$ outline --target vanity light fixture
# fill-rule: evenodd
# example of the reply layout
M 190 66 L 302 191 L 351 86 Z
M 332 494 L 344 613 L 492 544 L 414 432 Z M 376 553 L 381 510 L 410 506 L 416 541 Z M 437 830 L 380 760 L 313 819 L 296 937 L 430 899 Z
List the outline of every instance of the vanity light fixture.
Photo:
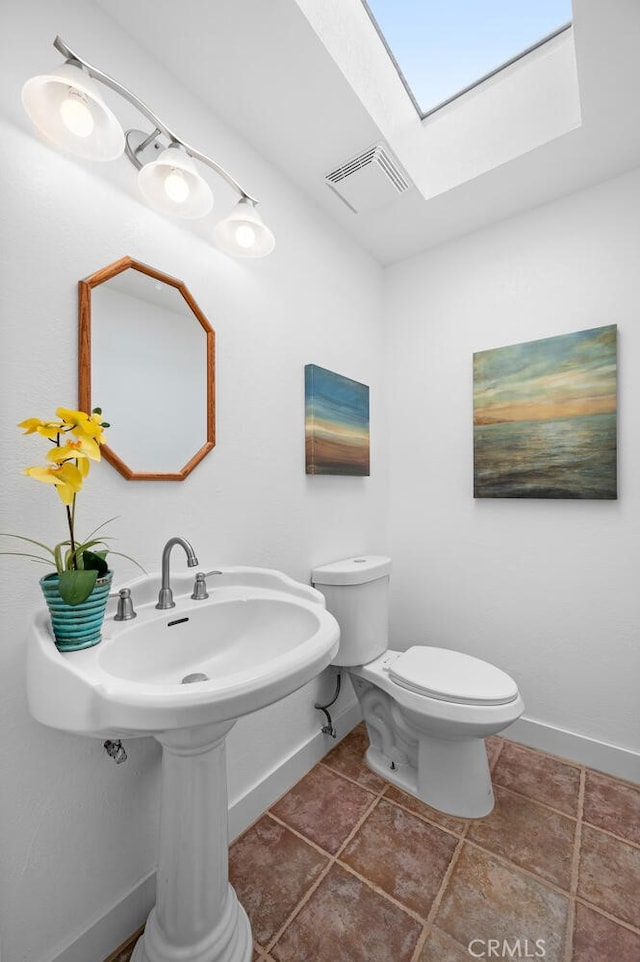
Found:
M 139 166 L 138 181 L 139 190 L 150 205 L 163 213 L 185 218 L 197 218 L 206 216 L 213 206 L 213 195 L 207 182 L 198 174 L 193 161 L 185 150 L 178 143 L 173 143 L 159 154 L 157 159 Z M 131 154 L 126 151 L 136 166 L 140 163 L 134 150 Z
M 149 205 L 163 213 L 187 219 L 206 217 L 213 205 L 213 196 L 208 183 L 197 170 L 196 161 L 213 170 L 239 195 L 238 203 L 228 216 L 218 223 L 213 232 L 214 242 L 225 253 L 238 257 L 260 257 L 271 253 L 275 245 L 274 237 L 257 210 L 257 201 L 217 162 L 182 140 L 165 124 L 130 90 L 74 53 L 59 36 L 52 45 L 65 57 L 65 63 L 50 73 L 30 78 L 22 89 L 22 101 L 27 113 L 40 133 L 53 145 L 86 160 L 107 161 L 116 159 L 124 153 L 137 169 L 139 189 Z M 124 132 L 116 116 L 104 102 L 96 81 L 108 87 L 137 109 L 154 128 L 149 132 L 134 129 Z
M 238 202 L 233 211 L 223 220 L 218 223 L 214 229 L 213 234 L 216 246 L 221 250 L 231 255 L 239 249 L 246 252 L 255 251 L 254 256 L 263 256 L 269 253 L 273 249 L 274 243 L 273 236 L 263 222 L 259 212 L 248 197 L 243 197 Z

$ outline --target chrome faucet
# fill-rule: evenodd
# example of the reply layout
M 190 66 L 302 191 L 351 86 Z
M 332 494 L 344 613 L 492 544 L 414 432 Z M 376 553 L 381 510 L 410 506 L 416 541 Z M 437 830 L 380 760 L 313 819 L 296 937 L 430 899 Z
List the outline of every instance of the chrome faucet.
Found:
M 158 609 L 168 609 L 174 607 L 173 594 L 170 585 L 170 556 L 172 548 L 176 545 L 180 545 L 184 550 L 187 556 L 187 563 L 189 567 L 194 567 L 198 565 L 198 560 L 191 544 L 186 540 L 180 537 L 172 537 L 165 545 L 162 554 L 162 575 L 161 588 L 158 597 L 158 601 L 155 607 Z

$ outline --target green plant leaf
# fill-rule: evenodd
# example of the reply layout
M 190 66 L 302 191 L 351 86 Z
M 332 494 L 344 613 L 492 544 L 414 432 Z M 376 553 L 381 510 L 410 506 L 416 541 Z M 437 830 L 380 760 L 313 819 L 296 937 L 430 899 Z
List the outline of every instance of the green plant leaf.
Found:
M 87 537 L 87 540 L 93 538 L 96 533 L 102 528 L 119 518 L 119 516 L 113 516 L 105 521 L 100 523 L 97 527 L 92 530 Z
M 9 533 L 1 532 L 0 535 L 4 537 L 8 537 L 15 538 L 19 540 L 24 541 L 42 548 L 48 552 L 53 556 L 54 554 L 54 550 L 42 543 L 33 539 L 19 535 Z M 8 554 L 14 552 L 0 552 Z
M 22 557 L 26 557 L 38 562 L 39 563 L 46 564 L 50 569 L 51 563 L 50 559 L 47 559 L 37 555 L 24 552 L 14 552 L 2 551 L 0 554 L 5 555 L 17 556 Z
M 85 570 L 97 571 L 99 576 L 103 576 L 108 570 L 108 565 L 105 559 L 107 551 L 95 552 L 84 550 L 82 555 L 83 559 L 83 566 Z
M 77 543 L 73 551 L 69 550 L 65 557 L 65 570 L 81 570 L 88 566 L 91 569 L 96 569 L 94 564 L 85 565 L 84 555 L 88 551 L 90 556 L 95 553 L 90 550 L 95 546 L 104 544 L 103 540 L 93 539 L 81 543 Z M 106 555 L 108 548 L 103 552 L 96 552 L 101 557 Z
M 90 570 L 63 571 L 59 576 L 59 592 L 64 601 L 71 605 L 76 605 L 81 603 L 87 599 L 94 587 L 98 576 L 98 570 Z

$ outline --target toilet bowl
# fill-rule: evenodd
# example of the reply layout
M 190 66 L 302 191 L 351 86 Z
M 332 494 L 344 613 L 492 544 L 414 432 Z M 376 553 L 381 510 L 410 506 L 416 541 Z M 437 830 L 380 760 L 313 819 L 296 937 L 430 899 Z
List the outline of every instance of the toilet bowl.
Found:
M 325 595 L 328 609 L 334 614 L 341 628 L 340 648 L 333 663 L 347 670 L 360 704 L 370 740 L 366 758 L 369 767 L 389 781 L 433 807 L 457 817 L 478 818 L 491 812 L 494 800 L 484 738 L 503 730 L 521 715 L 525 707 L 515 681 L 502 670 L 474 656 L 438 647 L 416 645 L 403 652 L 388 648 L 388 592 L 391 561 L 383 556 L 361 556 L 317 567 L 312 571 L 312 584 Z

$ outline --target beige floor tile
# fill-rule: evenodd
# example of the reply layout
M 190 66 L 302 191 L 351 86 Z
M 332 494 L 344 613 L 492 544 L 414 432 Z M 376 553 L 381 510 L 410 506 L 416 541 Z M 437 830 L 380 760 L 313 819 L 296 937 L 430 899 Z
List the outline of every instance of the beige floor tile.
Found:
M 596 772 L 588 771 L 586 776 L 584 806 L 584 820 L 595 826 L 606 830 L 640 846 L 640 786 L 635 786 Z
M 640 958 L 640 933 L 634 933 L 578 902 L 577 906 L 573 946 L 573 962 L 638 962 Z
M 425 919 L 440 888 L 458 841 L 452 836 L 382 798 L 341 854 L 340 859 L 401 903 Z
M 271 951 L 277 962 L 410 962 L 422 929 L 419 923 L 356 877 L 335 864 Z
M 572 816 L 577 817 L 580 780 L 580 768 L 540 752 L 529 749 L 511 742 L 506 741 L 494 768 L 492 777 L 494 784 L 509 788 Z
M 267 947 L 294 909 L 329 862 L 327 858 L 292 832 L 266 815 L 231 845 L 229 865 L 230 880 L 250 920 L 255 941 L 263 948 Z
M 530 799 L 497 786 L 495 790 L 496 804 L 492 813 L 487 817 L 473 821 L 466 837 L 483 847 L 505 858 L 568 891 L 570 887 L 572 859 L 577 823 L 572 819 L 549 809 Z
M 290 790 L 271 810 L 275 816 L 313 841 L 327 852 L 335 854 L 375 798 L 373 794 L 321 765 L 318 765 Z
M 493 939 L 501 945 L 507 940 L 511 947 L 518 939 L 532 948 L 541 939 L 545 952 L 545 962 L 563 962 L 565 935 L 568 911 L 568 898 L 513 866 L 465 842 L 435 919 L 436 925 L 465 947 L 473 940 L 480 940 L 479 945 Z
M 635 847 L 588 825 L 583 825 L 582 832 L 577 895 L 616 917 L 636 926 L 640 926 L 640 848 Z

